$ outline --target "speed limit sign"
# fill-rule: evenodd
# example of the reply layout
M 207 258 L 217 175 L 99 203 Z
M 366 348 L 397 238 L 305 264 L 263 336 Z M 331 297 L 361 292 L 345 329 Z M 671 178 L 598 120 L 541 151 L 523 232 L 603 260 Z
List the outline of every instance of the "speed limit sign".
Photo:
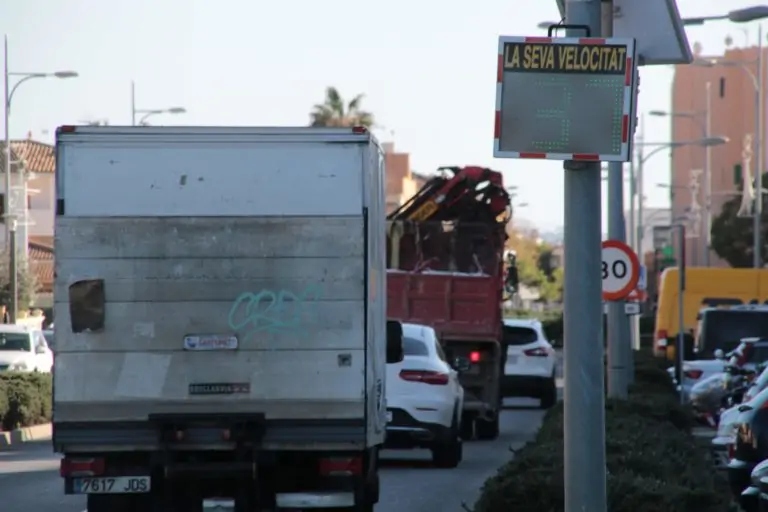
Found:
M 614 240 L 602 241 L 602 292 L 603 300 L 610 301 L 623 300 L 636 288 L 640 274 L 640 266 L 638 258 L 634 251 L 625 243 Z

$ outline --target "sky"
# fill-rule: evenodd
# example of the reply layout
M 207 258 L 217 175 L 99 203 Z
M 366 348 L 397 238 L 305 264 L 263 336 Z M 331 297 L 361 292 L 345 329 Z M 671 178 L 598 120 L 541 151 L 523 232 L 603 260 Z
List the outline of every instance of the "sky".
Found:
M 563 225 L 563 163 L 492 158 L 493 120 L 498 36 L 545 35 L 537 23 L 559 19 L 555 0 L 524 2 L 520 0 L 469 2 L 454 0 L 390 0 L 386 2 L 342 0 L 218 0 L 134 0 L 127 2 L 96 0 L 7 0 L 0 3 L 0 31 L 9 38 L 9 68 L 11 72 L 77 71 L 79 77 L 65 80 L 50 78 L 26 81 L 13 96 L 10 136 L 52 142 L 56 126 L 100 119 L 119 126 L 131 123 L 131 80 L 134 84 L 137 109 L 186 108 L 187 114 L 152 116 L 155 125 L 307 125 L 310 108 L 323 100 L 325 87 L 335 85 L 346 98 L 365 93 L 364 107 L 376 115 L 381 140 L 394 141 L 397 150 L 411 153 L 412 169 L 425 173 L 447 165 L 484 165 L 504 172 L 506 184 L 518 186 L 518 203 L 528 203 L 518 214 L 534 221 L 539 228 L 547 230 Z M 757 23 L 736 26 L 725 21 L 687 29 L 690 43 L 699 42 L 707 55 L 723 52 L 725 37 L 731 35 L 737 45 L 756 44 Z M 641 71 L 640 111 L 669 110 L 673 68 L 669 66 L 648 66 Z M 648 207 L 668 206 L 668 192 L 656 185 L 669 181 L 669 160 L 663 152 L 646 163 L 645 194 Z M 726 3 L 715 0 L 678 0 L 682 17 L 724 14 Z M 669 118 L 647 117 L 647 141 L 669 142 Z M 756 4 L 746 0 L 729 0 L 727 8 L 736 9 Z

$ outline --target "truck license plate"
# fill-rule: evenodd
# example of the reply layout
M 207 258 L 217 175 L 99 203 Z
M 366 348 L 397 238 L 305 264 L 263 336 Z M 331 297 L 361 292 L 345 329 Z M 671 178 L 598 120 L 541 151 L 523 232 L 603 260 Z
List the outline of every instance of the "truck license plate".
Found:
M 138 493 L 146 493 L 150 491 L 151 485 L 151 478 L 148 476 L 125 476 L 121 477 L 77 478 L 73 479 L 73 492 L 76 494 L 115 494 Z
M 391 423 L 393 418 L 393 415 L 392 411 L 387 411 L 387 417 L 386 415 L 387 423 Z

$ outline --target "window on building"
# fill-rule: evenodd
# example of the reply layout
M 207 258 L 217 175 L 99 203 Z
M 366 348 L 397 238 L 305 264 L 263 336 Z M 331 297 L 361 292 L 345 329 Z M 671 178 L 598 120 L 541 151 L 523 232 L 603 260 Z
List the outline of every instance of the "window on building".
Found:
M 719 97 L 724 99 L 725 95 L 725 77 L 720 77 L 719 84 Z

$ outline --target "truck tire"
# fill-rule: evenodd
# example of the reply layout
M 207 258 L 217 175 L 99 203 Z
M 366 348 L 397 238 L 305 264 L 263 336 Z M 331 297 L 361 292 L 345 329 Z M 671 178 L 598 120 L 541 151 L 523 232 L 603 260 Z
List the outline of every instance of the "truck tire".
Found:
M 498 414 L 491 420 L 487 420 L 479 418 L 475 420 L 475 430 L 478 440 L 495 440 L 499 435 L 499 418 Z
M 471 440 L 474 435 L 474 415 L 467 413 L 462 413 L 461 421 L 459 429 L 460 435 L 463 440 Z
M 553 375 L 550 380 L 547 381 L 545 388 L 542 393 L 540 397 L 540 409 L 549 409 L 554 406 L 557 402 L 557 388 L 555 376 Z

